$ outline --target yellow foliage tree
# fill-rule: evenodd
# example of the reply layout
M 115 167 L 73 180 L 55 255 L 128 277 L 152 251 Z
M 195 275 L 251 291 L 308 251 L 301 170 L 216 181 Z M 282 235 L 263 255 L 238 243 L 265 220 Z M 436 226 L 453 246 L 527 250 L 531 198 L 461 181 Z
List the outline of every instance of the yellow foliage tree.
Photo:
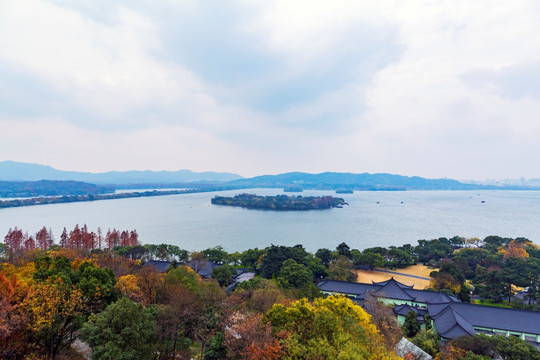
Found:
M 287 334 L 282 343 L 286 354 L 283 359 L 373 359 L 377 360 L 388 359 L 401 359 L 394 354 L 388 351 L 384 344 L 383 338 L 378 332 L 369 315 L 359 306 L 346 297 L 332 296 L 325 299 L 316 299 L 312 304 L 305 299 L 296 301 L 287 306 L 280 304 L 275 304 L 264 317 L 272 326 L 275 333 Z
M 127 297 L 133 301 L 138 302 L 142 300 L 143 296 L 142 292 L 138 284 L 139 279 L 136 275 L 128 274 L 129 275 L 122 276 L 118 278 L 115 286 L 121 295 Z
M 50 358 L 54 358 L 62 346 L 66 343 L 66 339 L 72 339 L 77 328 L 77 321 L 73 320 L 81 315 L 83 302 L 83 298 L 81 290 L 75 289 L 72 285 L 66 284 L 60 277 L 35 284 L 22 304 L 29 318 L 29 322 L 28 326 L 32 333 L 34 340 L 42 349 L 46 349 Z
M 503 258 L 506 259 L 510 257 L 515 257 L 523 259 L 525 259 L 529 257 L 529 255 L 525 249 L 525 247 L 526 243 L 518 243 L 514 240 L 511 240 L 506 249 L 503 248 L 498 251 L 502 253 L 503 253 Z

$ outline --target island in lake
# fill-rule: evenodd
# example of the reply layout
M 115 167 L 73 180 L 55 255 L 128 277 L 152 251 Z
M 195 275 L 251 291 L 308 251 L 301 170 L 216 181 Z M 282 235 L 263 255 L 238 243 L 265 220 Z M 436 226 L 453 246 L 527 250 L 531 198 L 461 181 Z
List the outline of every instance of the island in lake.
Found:
M 210 200 L 213 205 L 221 205 L 242 207 L 250 209 L 259 209 L 285 211 L 296 210 L 313 210 L 335 208 L 340 208 L 344 205 L 348 205 L 342 198 L 338 198 L 331 196 L 317 196 L 319 197 L 309 196 L 305 197 L 301 196 L 289 196 L 285 195 L 267 196 L 260 196 L 253 194 L 244 193 L 230 197 L 216 196 Z

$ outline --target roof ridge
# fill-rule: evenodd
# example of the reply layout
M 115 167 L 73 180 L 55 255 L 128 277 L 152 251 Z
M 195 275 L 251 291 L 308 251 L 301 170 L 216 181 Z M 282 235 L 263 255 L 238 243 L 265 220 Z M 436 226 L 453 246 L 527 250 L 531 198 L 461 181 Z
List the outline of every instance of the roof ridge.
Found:
M 409 298 L 408 300 L 412 300 L 416 299 L 405 291 L 408 289 L 404 289 L 397 285 L 397 284 L 393 282 L 389 282 L 383 286 L 375 291 L 374 290 L 374 294 L 383 294 L 387 295 L 391 297 L 390 294 L 385 293 L 385 289 L 388 290 L 397 291 Z
M 454 303 L 449 303 L 449 305 L 454 306 L 454 305 L 463 306 L 481 307 L 484 308 L 496 309 L 498 311 L 507 311 L 522 312 L 531 314 L 532 313 L 539 315 L 540 315 L 540 311 L 530 310 L 515 308 L 498 307 L 494 306 L 485 305 L 468 303 L 462 303 L 464 302 L 459 303 L 453 302 Z
M 450 310 L 457 324 L 464 330 L 468 333 L 472 335 L 475 333 L 473 325 L 458 313 L 450 306 Z M 473 333 L 466 328 L 472 328 Z

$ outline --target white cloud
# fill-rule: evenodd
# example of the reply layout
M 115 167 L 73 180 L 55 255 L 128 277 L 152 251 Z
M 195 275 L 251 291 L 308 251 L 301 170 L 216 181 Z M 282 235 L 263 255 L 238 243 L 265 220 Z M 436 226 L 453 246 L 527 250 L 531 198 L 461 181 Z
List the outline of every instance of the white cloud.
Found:
M 257 3 L 240 0 L 223 3 L 155 1 L 126 1 L 8 0 L 0 3 L 0 150 L 0 158 L 44 163 L 72 170 L 153 169 L 179 169 L 236 171 L 246 175 L 297 170 L 312 171 L 389 172 L 433 177 L 482 178 L 487 177 L 540 176 L 540 166 L 527 155 L 540 151 L 535 137 L 540 127 L 535 117 L 540 107 L 538 76 L 540 69 L 539 6 L 535 1 L 405 1 L 280 1 Z M 93 139 L 90 152 L 79 145 Z

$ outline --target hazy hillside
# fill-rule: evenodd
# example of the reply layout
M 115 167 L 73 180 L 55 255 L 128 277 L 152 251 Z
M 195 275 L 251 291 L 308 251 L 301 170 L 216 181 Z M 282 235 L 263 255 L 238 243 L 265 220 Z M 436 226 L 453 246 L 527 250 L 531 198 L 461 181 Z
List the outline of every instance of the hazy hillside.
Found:
M 11 181 L 65 180 L 70 180 L 81 181 L 99 184 L 129 184 L 136 183 L 140 184 L 149 183 L 171 183 L 203 181 L 220 182 L 224 182 L 243 178 L 239 175 L 230 173 L 204 172 L 199 173 L 188 170 L 170 171 L 129 171 L 121 172 L 115 171 L 103 173 L 75 172 L 58 170 L 51 167 L 43 165 L 10 161 L 0 162 L 0 180 Z
M 459 181 L 448 179 L 428 179 L 420 177 L 411 177 L 381 173 L 375 174 L 363 173 L 361 174 L 328 172 L 319 174 L 314 174 L 295 172 L 276 175 L 268 175 L 260 176 L 248 179 L 243 179 L 230 182 L 232 184 L 243 186 L 258 186 L 281 187 L 295 185 L 308 189 L 319 188 L 335 189 L 344 187 L 352 189 L 365 190 L 375 190 L 379 189 L 394 190 L 418 189 L 431 190 L 440 189 L 449 190 L 478 189 L 483 187 L 477 185 L 460 183 Z
M 52 196 L 75 195 L 93 195 L 114 192 L 114 187 L 106 186 L 100 186 L 78 181 L 40 180 L 42 181 L 0 181 L 0 198 L 11 197 L 29 197 Z

